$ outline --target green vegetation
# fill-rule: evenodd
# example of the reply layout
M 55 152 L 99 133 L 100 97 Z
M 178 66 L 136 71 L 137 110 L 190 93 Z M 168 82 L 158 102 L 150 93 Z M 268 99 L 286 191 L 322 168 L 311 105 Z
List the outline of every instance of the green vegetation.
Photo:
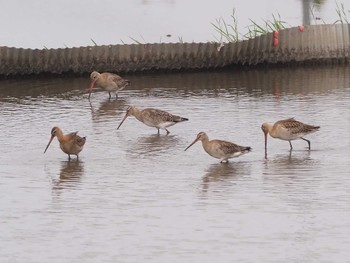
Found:
M 280 30 L 286 28 L 287 24 L 286 22 L 282 20 L 280 14 L 276 16 L 272 14 L 272 20 L 263 20 L 263 23 L 260 24 L 254 20 L 250 19 L 251 24 L 247 26 L 247 32 L 243 34 L 238 31 L 238 21 L 236 15 L 236 11 L 234 8 L 230 17 L 232 21 L 227 22 L 221 17 L 215 20 L 215 22 L 211 24 L 216 32 L 218 33 L 218 36 L 214 36 L 217 41 L 221 43 L 228 42 L 235 42 L 246 39 L 254 38 L 258 36 Z M 336 2 L 336 11 L 338 18 L 334 23 L 350 24 L 349 23 L 348 15 L 350 14 L 350 11 L 346 9 L 343 3 L 339 4 Z M 324 1 L 320 0 L 318 1 L 314 1 L 314 5 L 311 7 L 310 12 L 315 24 L 317 24 L 317 21 L 322 21 L 325 25 L 325 21 L 321 18 L 315 16 L 314 11 L 320 3 Z
M 95 46 L 97 46 L 97 44 L 91 37 L 90 39 L 94 45 Z
M 137 44 L 143 44 L 147 43 L 143 36 L 141 34 L 140 36 L 143 42 L 140 41 L 134 38 L 130 37 L 129 38 Z
M 246 39 L 252 38 L 265 34 L 275 31 L 278 31 L 287 27 L 285 27 L 286 22 L 282 21 L 280 16 L 278 13 L 278 18 L 276 18 L 272 13 L 272 20 L 264 20 L 264 24 L 265 25 L 261 26 L 256 22 L 250 19 L 250 20 L 252 24 L 248 26 L 248 33 L 244 35 Z
M 345 5 L 342 3 L 339 4 L 336 0 L 335 2 L 336 4 L 336 8 L 335 10 L 338 17 L 338 18 L 333 24 L 339 23 L 344 24 L 349 24 L 349 21 L 348 16 L 350 13 L 350 11 L 345 9 Z M 312 6 L 310 10 L 311 15 L 315 24 L 318 24 L 318 21 L 320 21 L 324 24 L 326 24 L 326 20 L 325 22 L 322 18 L 318 17 L 315 16 L 314 11 L 318 8 L 319 4 L 318 2 L 317 4 Z
M 217 19 L 216 19 L 215 23 L 211 23 L 215 30 L 219 33 L 220 37 L 221 38 L 216 38 L 219 42 L 223 42 L 223 39 L 226 39 L 226 41 L 231 42 L 236 42 L 239 40 L 238 23 L 237 19 L 235 15 L 235 9 L 233 9 L 231 16 L 232 20 L 233 20 L 232 24 L 230 24 L 226 23 L 224 19 L 221 17 Z
M 137 38 L 129 37 L 135 44 L 146 44 L 148 43 L 142 35 L 140 35 L 141 40 L 135 39 Z M 178 42 L 180 43 L 184 43 L 184 41 L 182 37 L 180 35 L 178 38 Z M 126 43 L 125 43 L 121 38 L 120 40 L 122 44 L 128 44 Z M 159 40 L 159 43 L 162 43 L 162 36 Z M 171 35 L 166 35 L 166 37 L 171 37 Z
M 219 33 L 219 37 L 215 37 L 218 42 L 224 42 L 225 39 L 228 42 L 236 42 L 242 39 L 247 39 L 252 38 L 275 31 L 285 28 L 286 22 L 282 21 L 279 13 L 278 16 L 272 15 L 272 20 L 264 20 L 264 25 L 259 25 L 255 20 L 249 19 L 252 24 L 247 27 L 248 32 L 244 34 L 239 33 L 238 28 L 238 21 L 236 17 L 236 12 L 234 8 L 231 15 L 232 22 L 231 24 L 226 22 L 222 17 L 216 19 L 215 23 L 211 23 L 217 33 Z
M 343 23 L 349 24 L 349 21 L 347 17 L 347 14 L 350 13 L 350 12 L 348 9 L 346 13 L 344 5 L 342 2 L 340 5 L 336 2 L 336 11 L 339 19 L 334 23 L 340 23 L 345 24 Z

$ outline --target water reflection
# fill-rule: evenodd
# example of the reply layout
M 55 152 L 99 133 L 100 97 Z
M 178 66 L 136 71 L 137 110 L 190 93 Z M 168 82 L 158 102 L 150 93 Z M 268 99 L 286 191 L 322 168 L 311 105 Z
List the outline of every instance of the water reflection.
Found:
M 126 112 L 125 111 L 126 105 L 126 100 L 120 99 L 106 99 L 106 100 L 100 103 L 98 107 L 94 106 L 97 103 L 89 101 L 91 112 L 93 122 L 94 121 L 98 121 L 107 117 L 113 117 L 121 115 Z
M 71 96 L 74 95 L 79 96 L 80 99 L 82 95 L 87 92 L 88 84 L 85 78 L 65 78 L 61 77 L 57 78 L 36 78 L 32 78 L 24 79 L 15 79 L 1 80 L 0 94 L 0 98 L 5 97 L 11 97 L 22 98 L 30 95 L 30 98 L 39 98 L 43 96 L 52 97 L 57 97 L 67 99 L 71 99 Z
M 232 183 L 232 179 L 239 176 L 243 176 L 245 174 L 249 173 L 249 168 L 247 171 L 247 167 L 245 163 L 237 162 L 229 162 L 227 163 L 218 163 L 210 165 L 202 179 L 202 188 L 203 192 L 209 191 L 208 190 L 210 185 L 214 183 L 222 182 L 224 186 L 225 185 L 231 185 Z
M 314 162 L 312 158 L 310 157 L 311 151 L 297 151 L 293 150 L 295 151 L 290 151 L 286 154 L 279 154 L 275 156 L 265 159 L 263 173 L 265 175 L 279 175 L 296 176 L 300 174 L 301 172 L 305 172 L 309 171 L 313 169 Z
M 178 144 L 179 140 L 178 136 L 174 135 L 162 135 L 154 134 L 152 135 L 144 136 L 139 138 L 131 147 L 130 152 L 132 154 L 141 154 L 143 155 L 154 154 L 154 156 L 157 156 L 166 151 L 172 151 L 173 148 L 174 150 L 177 144 Z
M 62 161 L 61 164 L 61 168 L 59 174 L 59 178 L 57 179 L 52 179 L 53 184 L 52 189 L 56 191 L 58 190 L 62 190 L 68 188 L 75 188 L 79 183 L 84 173 L 84 167 L 83 162 L 75 159 L 74 160 L 66 161 Z
M 265 96 L 274 96 L 277 105 L 286 95 L 290 96 L 295 95 L 298 101 L 307 102 L 310 94 L 328 94 L 331 90 L 335 91 L 350 81 L 350 67 L 317 68 L 317 69 L 305 67 L 306 68 L 275 68 L 266 70 L 262 69 L 254 69 L 247 71 L 236 71 L 228 69 L 222 71 L 202 73 L 193 72 L 187 73 L 162 74 L 155 77 L 151 74 L 148 75 L 130 76 L 137 85 L 132 86 L 127 90 L 133 92 L 137 90 L 139 94 L 133 94 L 134 97 L 150 97 L 155 96 L 161 98 L 169 98 L 169 96 L 175 98 L 190 98 L 195 96 L 199 96 L 207 98 L 227 97 L 239 98 L 240 96 L 249 94 L 250 97 L 260 99 Z

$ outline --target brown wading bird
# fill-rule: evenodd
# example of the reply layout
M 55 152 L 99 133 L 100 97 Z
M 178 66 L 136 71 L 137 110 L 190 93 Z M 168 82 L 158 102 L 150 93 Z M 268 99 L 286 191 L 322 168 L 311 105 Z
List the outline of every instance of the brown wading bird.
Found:
M 81 152 L 86 141 L 86 137 L 81 137 L 76 134 L 79 132 L 74 132 L 64 135 L 61 129 L 57 127 L 53 127 L 51 131 L 51 137 L 45 149 L 44 153 L 46 152 L 48 148 L 55 136 L 57 136 L 57 138 L 59 142 L 61 150 L 65 153 L 68 154 L 69 159 L 71 159 L 70 155 L 76 155 L 78 160 L 78 154 Z
M 205 132 L 199 132 L 195 140 L 185 149 L 185 151 L 198 141 L 202 141 L 202 145 L 205 151 L 211 156 L 220 160 L 221 163 L 225 161 L 228 162 L 228 159 L 234 158 L 249 152 L 251 151 L 251 147 L 247 147 L 241 146 L 238 145 L 227 141 L 219 140 L 213 139 L 215 140 L 210 140 Z
M 94 86 L 96 86 L 108 91 L 109 95 L 109 98 L 111 98 L 111 93 L 109 92 L 115 92 L 117 100 L 118 96 L 117 92 L 123 89 L 128 85 L 131 84 L 129 80 L 124 79 L 118 75 L 111 73 L 105 72 L 107 73 L 100 73 L 96 71 L 93 71 L 90 76 L 91 80 L 91 84 L 89 88 L 89 97 L 88 97 L 90 100 L 91 93 Z
M 122 124 L 126 119 L 128 116 L 132 116 L 136 117 L 136 119 L 150 127 L 154 127 L 158 129 L 158 135 L 159 133 L 159 129 L 163 129 L 167 132 L 167 136 L 170 132 L 166 129 L 169 127 L 179 122 L 188 121 L 188 119 L 175 115 L 173 115 L 165 111 L 160 110 L 151 108 L 148 108 L 141 110 L 133 106 L 129 106 L 126 111 L 126 113 L 124 117 L 119 125 L 117 129 L 119 129 Z
M 261 128 L 264 133 L 265 139 L 265 154 L 267 150 L 267 134 L 270 134 L 271 137 L 276 138 L 283 140 L 288 141 L 290 145 L 290 150 L 294 149 L 293 148 L 291 142 L 292 140 L 301 139 L 308 143 L 308 149 L 311 150 L 311 145 L 310 141 L 302 137 L 315 132 L 319 130 L 320 126 L 314 126 L 302 123 L 298 121 L 293 118 L 288 118 L 290 119 L 280 120 L 273 124 L 266 123 L 262 124 Z

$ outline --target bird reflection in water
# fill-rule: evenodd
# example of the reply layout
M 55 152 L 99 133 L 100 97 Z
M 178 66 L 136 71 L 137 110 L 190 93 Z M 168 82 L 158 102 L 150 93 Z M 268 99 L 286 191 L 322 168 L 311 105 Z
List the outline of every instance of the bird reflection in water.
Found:
M 222 163 L 214 164 L 210 165 L 202 179 L 202 189 L 204 192 L 208 191 L 210 183 L 211 184 L 216 183 L 220 185 L 219 187 L 221 188 L 225 188 L 225 186 L 230 186 L 234 183 L 232 183 L 232 179 L 237 179 L 235 178 L 240 177 L 245 174 L 249 173 L 249 170 L 246 164 L 247 163 L 234 162 L 230 163 L 226 163 L 220 164 Z
M 97 108 L 94 107 L 91 101 L 89 101 L 93 121 L 98 121 L 111 117 L 115 118 L 115 116 L 123 115 L 125 107 L 126 107 L 126 100 L 122 99 L 114 100 L 108 99 L 99 104 L 101 105 Z
M 297 176 L 303 172 L 313 170 L 314 160 L 310 156 L 310 151 L 305 151 L 299 150 L 301 151 L 290 151 L 286 154 L 279 154 L 269 158 L 265 158 L 263 174 L 265 175 L 288 176 Z
M 177 135 L 172 135 L 162 136 L 158 134 L 154 134 L 150 135 L 141 137 L 134 143 L 133 143 L 131 148 L 128 152 L 133 155 L 143 155 L 152 154 L 152 156 L 159 156 L 163 153 L 167 151 L 170 151 L 175 148 L 179 141 L 179 139 Z
M 75 188 L 79 183 L 81 178 L 84 173 L 84 169 L 83 162 L 82 162 L 78 160 L 73 160 L 69 161 L 65 161 L 61 162 L 61 167 L 58 179 L 52 179 L 53 185 L 53 190 L 60 190 L 70 188 Z

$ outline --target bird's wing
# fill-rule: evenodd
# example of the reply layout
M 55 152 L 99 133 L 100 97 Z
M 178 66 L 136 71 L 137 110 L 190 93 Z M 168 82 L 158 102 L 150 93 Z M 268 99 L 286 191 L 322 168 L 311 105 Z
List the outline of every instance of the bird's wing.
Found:
M 314 126 L 303 123 L 298 121 L 293 118 L 288 118 L 290 119 L 287 119 L 276 122 L 277 125 L 281 125 L 293 134 L 307 133 L 314 130 L 319 128 L 318 126 Z
M 236 152 L 240 152 L 244 150 L 245 147 L 243 147 L 231 142 L 219 140 L 214 140 L 212 141 L 217 141 L 219 146 L 218 147 L 219 150 L 226 154 L 231 154 Z
M 160 121 L 167 122 L 179 122 L 183 121 L 188 120 L 188 119 L 175 115 L 169 113 L 165 111 L 151 108 L 148 108 L 144 110 L 143 111 L 144 118 L 152 118 Z

